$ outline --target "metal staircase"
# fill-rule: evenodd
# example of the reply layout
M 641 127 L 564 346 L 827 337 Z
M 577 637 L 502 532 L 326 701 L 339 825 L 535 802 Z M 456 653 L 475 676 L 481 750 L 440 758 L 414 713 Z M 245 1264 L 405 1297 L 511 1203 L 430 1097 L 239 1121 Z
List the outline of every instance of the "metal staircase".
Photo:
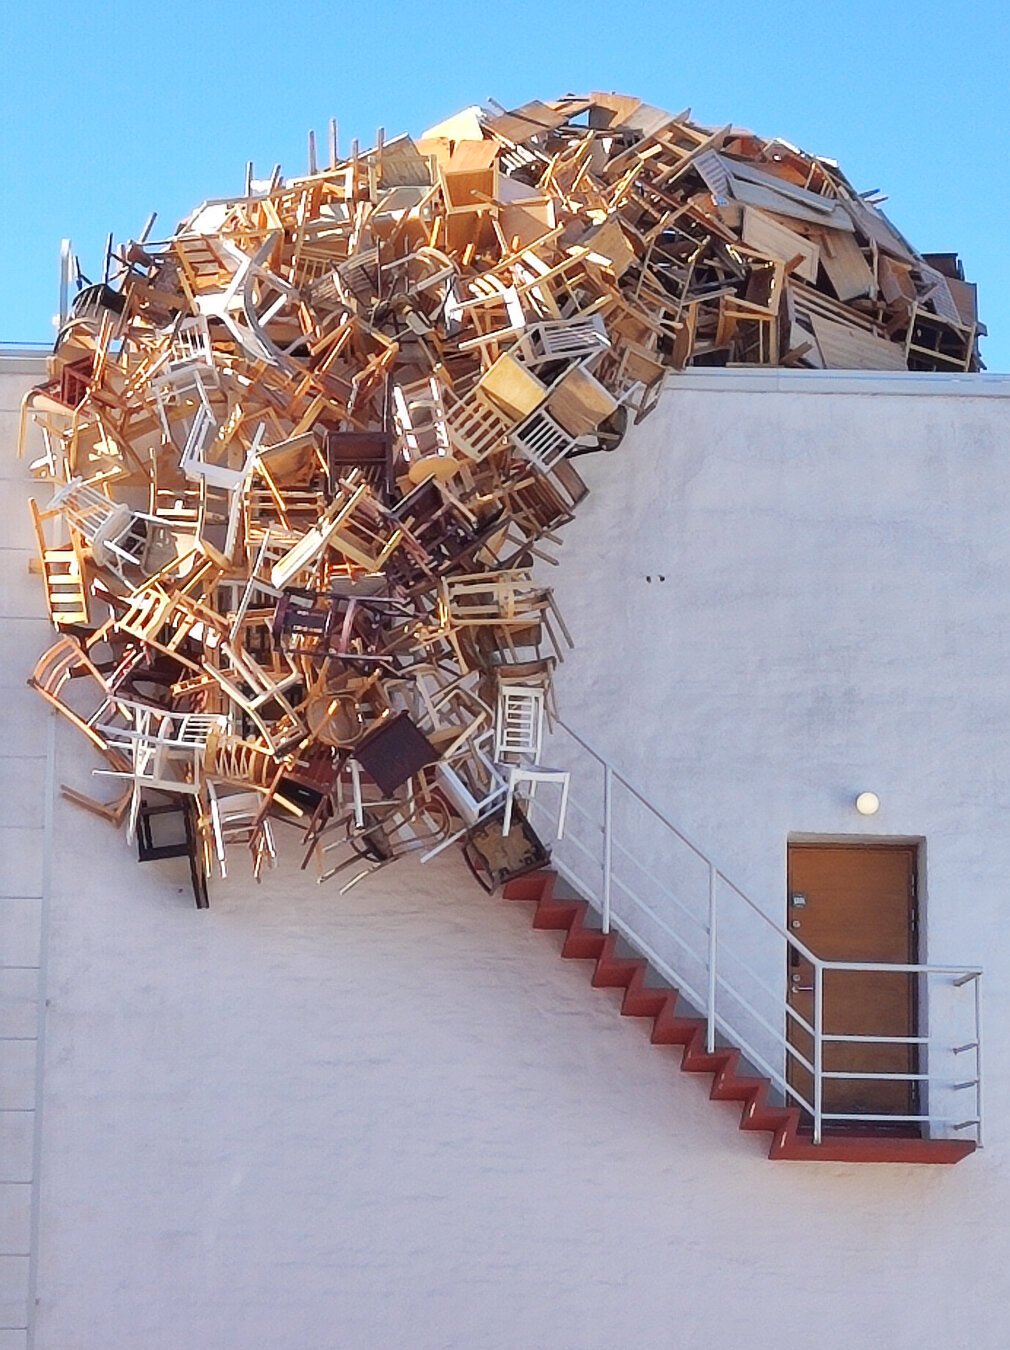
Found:
M 541 796 L 529 803 L 533 824 L 552 849 L 552 867 L 582 899 L 557 897 L 553 872 L 519 879 L 506 889 L 506 898 L 536 901 L 535 927 L 564 929 L 564 957 L 595 960 L 593 984 L 624 987 L 623 1014 L 653 1019 L 652 1041 L 684 1046 L 683 1070 L 713 1074 L 712 1097 L 743 1102 L 741 1129 L 772 1131 L 771 1158 L 954 1163 L 982 1143 L 981 968 L 974 966 L 827 961 L 818 957 L 724 874 L 715 863 L 582 738 L 559 720 L 552 736 L 551 754 L 572 771 L 564 839 L 552 838 L 552 815 Z M 874 972 L 905 975 L 917 980 L 922 1036 L 853 1035 L 824 1023 L 824 982 Z M 916 1080 L 918 1104 L 914 1114 L 869 1114 L 826 1109 L 836 1082 L 870 1077 Z M 833 1069 L 832 1048 L 850 1043 L 916 1046 L 918 1060 L 915 1074 L 870 1074 Z M 786 965 L 799 957 L 812 969 L 812 1021 L 801 1015 L 786 996 Z M 618 934 L 638 956 L 630 958 L 617 955 Z M 589 910 L 595 911 L 600 927 L 589 926 Z

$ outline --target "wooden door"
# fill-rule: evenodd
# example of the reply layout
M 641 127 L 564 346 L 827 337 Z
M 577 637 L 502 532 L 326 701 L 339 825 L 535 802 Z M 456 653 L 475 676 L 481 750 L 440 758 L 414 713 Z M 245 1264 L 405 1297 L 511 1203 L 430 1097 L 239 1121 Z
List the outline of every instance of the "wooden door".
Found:
M 916 853 L 914 846 L 868 845 L 789 845 L 787 919 L 790 930 L 820 959 L 910 964 L 917 962 Z M 825 971 L 823 978 L 823 1028 L 825 1035 L 915 1036 L 917 1020 L 917 978 L 909 974 Z M 823 1112 L 904 1116 L 918 1114 L 915 1081 L 855 1078 L 823 1080 Z M 851 1042 L 824 1044 L 823 1069 L 851 1073 L 917 1073 L 917 1046 Z M 810 962 L 790 953 L 787 972 L 789 1005 L 810 1024 L 814 1025 L 813 970 Z M 788 1081 L 808 1102 L 813 1102 L 812 1074 L 790 1055 Z M 813 1038 L 789 1017 L 789 1041 L 813 1064 Z

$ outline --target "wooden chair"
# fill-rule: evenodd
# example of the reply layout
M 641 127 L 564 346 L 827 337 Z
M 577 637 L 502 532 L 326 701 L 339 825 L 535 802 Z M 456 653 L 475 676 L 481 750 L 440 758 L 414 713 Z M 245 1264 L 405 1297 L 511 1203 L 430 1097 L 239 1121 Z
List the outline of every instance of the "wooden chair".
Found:
M 41 566 L 47 609 L 53 627 L 60 631 L 71 628 L 89 626 L 89 600 L 86 585 L 85 566 L 78 535 L 72 530 L 69 545 L 61 547 L 49 547 L 45 535 L 45 522 L 60 515 L 58 511 L 41 512 L 34 498 L 30 498 L 29 502 Z

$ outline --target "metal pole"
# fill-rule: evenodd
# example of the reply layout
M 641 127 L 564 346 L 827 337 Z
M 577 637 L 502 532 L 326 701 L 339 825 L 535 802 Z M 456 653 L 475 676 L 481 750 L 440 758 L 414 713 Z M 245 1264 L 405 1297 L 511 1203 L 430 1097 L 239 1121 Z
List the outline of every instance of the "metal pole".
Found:
M 978 1148 L 983 1146 L 983 1123 L 982 1054 L 982 1016 L 981 1005 L 980 976 L 976 975 L 974 982 L 975 1030 L 976 1048 L 976 1115 L 978 1122 L 976 1129 L 976 1141 Z
M 60 249 L 59 296 L 59 326 L 61 330 L 67 320 L 69 312 L 69 293 L 72 264 L 72 247 L 70 239 L 62 239 Z
M 823 1088 L 823 973 L 820 965 L 814 965 L 814 1115 L 813 1142 L 820 1145 L 822 1136 Z
M 717 986 L 716 963 L 718 934 L 717 929 L 717 869 L 711 861 L 708 865 L 709 873 L 708 953 L 707 1035 L 706 1040 L 707 1050 L 710 1054 L 715 1051 L 716 1031 L 716 992 Z
M 613 772 L 609 764 L 604 764 L 604 839 L 602 929 L 606 935 L 610 932 L 612 858 L 612 782 Z

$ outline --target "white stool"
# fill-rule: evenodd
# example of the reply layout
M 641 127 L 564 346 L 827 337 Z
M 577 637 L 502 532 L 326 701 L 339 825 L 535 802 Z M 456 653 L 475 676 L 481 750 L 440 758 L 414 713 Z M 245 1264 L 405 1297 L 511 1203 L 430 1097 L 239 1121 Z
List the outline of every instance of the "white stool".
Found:
M 553 782 L 561 785 L 561 797 L 559 806 L 557 831 L 556 836 L 559 840 L 563 837 L 570 777 L 569 772 L 536 766 L 526 767 L 517 765 L 511 767 L 509 777 L 502 831 L 503 836 L 507 836 L 510 830 L 514 797 L 517 785 L 524 782 L 529 784 L 528 798 L 533 799 L 537 784 L 543 782 Z

